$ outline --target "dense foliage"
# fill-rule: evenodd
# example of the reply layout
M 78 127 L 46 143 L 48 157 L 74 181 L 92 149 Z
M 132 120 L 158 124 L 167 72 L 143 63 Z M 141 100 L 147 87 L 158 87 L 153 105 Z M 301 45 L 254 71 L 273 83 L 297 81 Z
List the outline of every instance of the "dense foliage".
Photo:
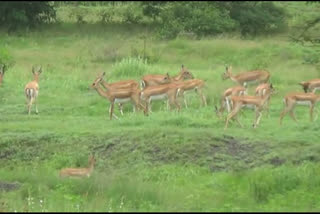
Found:
M 0 3 L 0 27 L 7 27 L 9 31 L 13 31 L 23 27 L 35 27 L 39 24 L 44 22 L 48 22 L 55 18 L 56 12 L 52 5 L 47 1 L 36 1 L 38 2 L 32 1 L 27 2 L 25 1 L 21 2 L 9 1 L 4 1 Z

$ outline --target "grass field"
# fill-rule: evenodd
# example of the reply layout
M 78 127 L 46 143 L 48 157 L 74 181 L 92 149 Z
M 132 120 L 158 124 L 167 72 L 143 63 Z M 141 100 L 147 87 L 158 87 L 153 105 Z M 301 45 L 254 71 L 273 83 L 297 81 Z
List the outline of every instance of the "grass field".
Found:
M 62 23 L 43 27 L 38 31 L 30 32 L 23 36 L 0 33 L 0 45 L 8 48 L 16 63 L 5 75 L 0 92 L 0 211 L 196 211 L 319 211 L 320 169 L 319 119 L 311 123 L 309 119 L 309 109 L 305 107 L 296 107 L 298 125 L 288 116 L 284 117 L 283 125 L 279 126 L 279 116 L 284 106 L 282 99 L 285 94 L 292 91 L 303 91 L 298 82 L 320 77 L 320 67 L 306 63 L 313 54 L 312 49 L 289 42 L 286 36 L 282 35 L 245 40 L 230 35 L 194 40 L 183 38 L 167 41 L 156 39 L 151 31 L 142 25 L 110 24 L 89 24 Z M 108 82 L 125 79 L 140 80 L 141 76 L 148 73 L 168 73 L 172 75 L 178 73 L 183 63 L 195 77 L 206 80 L 207 107 L 200 107 L 200 98 L 193 93 L 187 97 L 190 104 L 188 109 L 183 108 L 181 112 L 167 111 L 163 102 L 154 102 L 152 107 L 153 113 L 146 117 L 141 113 L 133 113 L 130 104 L 125 105 L 123 117 L 115 107 L 115 114 L 121 119 L 110 121 L 108 115 L 109 102 L 98 95 L 90 86 L 99 72 L 105 71 Z M 257 129 L 251 128 L 255 115 L 253 110 L 245 110 L 240 118 L 245 127 L 241 128 L 235 123 L 231 123 L 228 129 L 224 131 L 224 120 L 216 117 L 213 105 L 220 105 L 220 95 L 228 87 L 234 85 L 231 80 L 223 81 L 221 77 L 226 64 L 233 66 L 234 73 L 257 68 L 270 70 L 272 82 L 278 93 L 272 96 L 269 117 L 264 114 Z M 38 102 L 39 114 L 27 115 L 26 103 L 23 90 L 26 83 L 32 79 L 31 66 L 39 63 L 44 67 L 39 81 L 40 89 Z M 62 167 L 87 167 L 88 154 L 96 153 L 97 164 L 93 174 L 89 179 L 58 179 L 58 173 Z M 10 188 L 4 184 L 19 182 L 19 188 L 13 191 L 3 191 Z M 147 63 L 137 56 L 148 56 Z M 144 37 L 146 37 L 146 49 L 144 53 Z M 249 94 L 255 90 L 251 86 Z

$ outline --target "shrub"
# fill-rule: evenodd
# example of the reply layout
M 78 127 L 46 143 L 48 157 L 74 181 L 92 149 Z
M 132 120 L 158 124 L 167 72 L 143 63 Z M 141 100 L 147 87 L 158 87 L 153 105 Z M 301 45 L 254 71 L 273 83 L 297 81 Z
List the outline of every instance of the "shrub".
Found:
M 0 64 L 3 64 L 8 68 L 14 65 L 14 61 L 12 56 L 8 50 L 4 47 L 3 46 L 1 47 L 0 45 Z
M 173 38 L 177 36 L 180 32 L 193 32 L 198 36 L 213 35 L 219 33 L 225 32 L 234 29 L 235 24 L 233 20 L 232 21 L 228 14 L 228 11 L 223 9 L 220 10 L 214 6 L 216 5 L 209 2 L 171 2 L 166 4 L 160 14 L 161 20 L 161 29 L 159 33 L 162 37 L 169 38 Z
M 8 1 L 4 2 L 1 2 L 0 13 L 0 26 L 8 27 L 8 31 L 14 31 L 20 28 L 25 27 L 36 27 L 38 24 L 55 20 L 56 16 L 56 12 L 55 10 L 49 1 L 35 2 L 13 2 Z
M 119 77 L 129 77 L 127 76 L 134 77 L 140 77 L 148 71 L 148 66 L 146 60 L 141 59 L 143 58 L 137 57 L 139 58 L 125 58 L 118 62 L 113 66 L 113 70 L 114 76 Z

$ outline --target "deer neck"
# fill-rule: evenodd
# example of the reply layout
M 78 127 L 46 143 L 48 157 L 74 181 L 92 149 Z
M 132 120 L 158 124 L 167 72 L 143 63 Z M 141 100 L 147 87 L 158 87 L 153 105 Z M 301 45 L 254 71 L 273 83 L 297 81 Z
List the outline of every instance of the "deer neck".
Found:
M 229 72 L 229 76 L 232 81 L 237 82 L 238 82 L 238 79 L 236 78 L 235 77 L 231 72 Z
M 101 82 L 101 83 L 105 89 L 110 90 L 110 86 L 109 85 L 106 81 L 102 79 Z
M 98 93 L 100 96 L 104 97 L 109 99 L 109 95 L 107 91 L 106 93 L 98 84 L 96 88 L 95 86 L 95 89 Z
M 34 76 L 34 81 L 38 83 L 39 81 L 39 76 L 37 75 Z
M 174 81 L 181 81 L 183 78 L 183 74 L 181 71 L 180 73 L 172 78 Z

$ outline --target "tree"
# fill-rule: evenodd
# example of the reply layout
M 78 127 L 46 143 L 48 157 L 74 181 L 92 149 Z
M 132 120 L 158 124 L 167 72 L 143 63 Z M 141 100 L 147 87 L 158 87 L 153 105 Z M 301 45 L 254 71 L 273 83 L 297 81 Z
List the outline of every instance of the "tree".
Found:
M 0 27 L 7 27 L 9 32 L 14 31 L 20 28 L 25 27 L 30 27 L 32 28 L 37 26 L 38 24 L 55 20 L 56 16 L 55 10 L 49 1 L 36 1 L 38 2 L 32 1 L 4 1 L 0 3 Z

